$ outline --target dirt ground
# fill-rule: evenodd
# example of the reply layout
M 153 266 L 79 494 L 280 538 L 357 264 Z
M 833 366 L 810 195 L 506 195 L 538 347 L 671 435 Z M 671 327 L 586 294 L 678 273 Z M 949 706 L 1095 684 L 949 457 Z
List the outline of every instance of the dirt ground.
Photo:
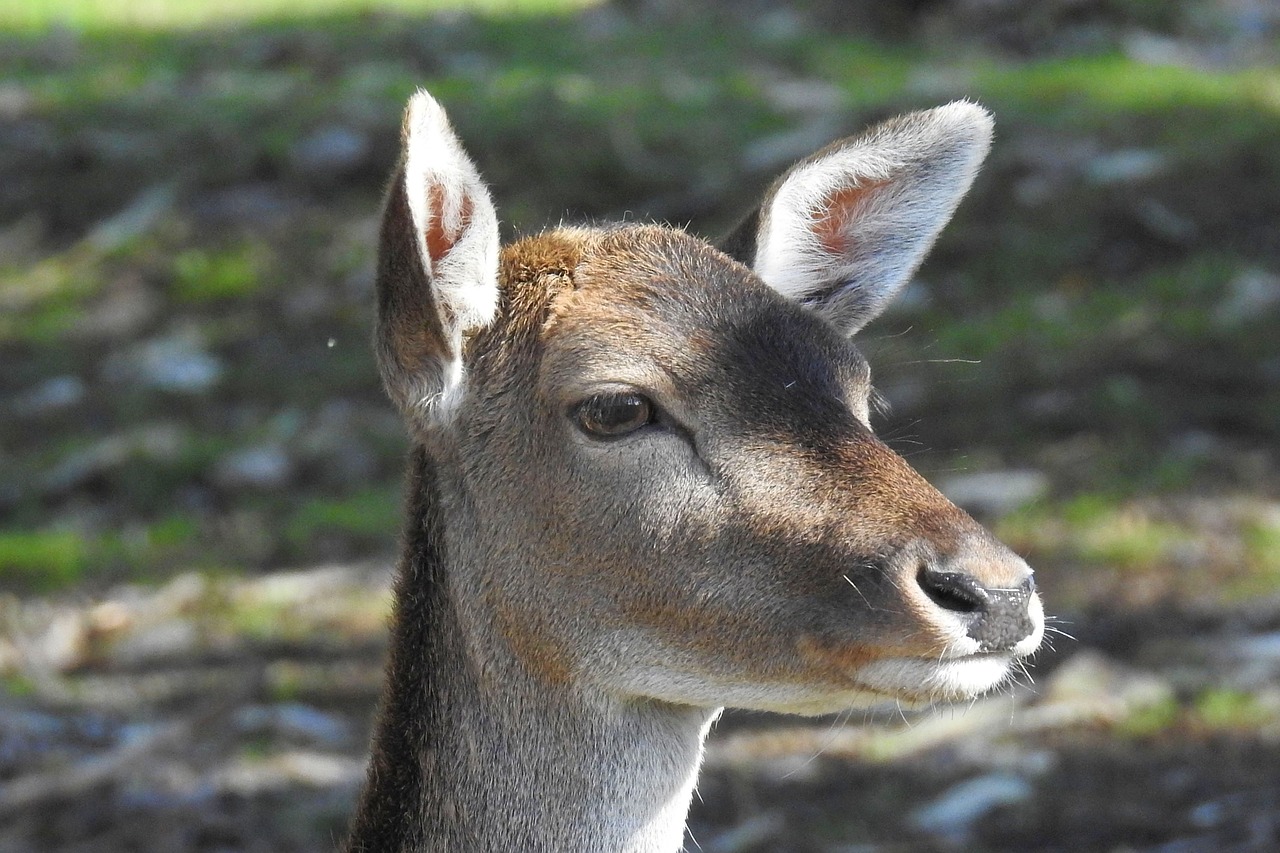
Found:
M 1073 627 L 1094 642 L 1062 641 L 1037 666 L 1036 683 L 965 707 L 905 715 L 889 712 L 813 721 L 729 712 L 714 732 L 690 820 L 691 848 L 707 851 L 1026 850 L 1262 851 L 1280 842 L 1280 733 L 1274 714 L 1238 697 L 1230 707 L 1182 709 L 1175 697 L 1203 694 L 1203 684 L 1261 681 L 1274 691 L 1280 609 L 1273 605 L 1242 620 L 1239 613 L 1108 615 Z M 379 629 L 374 618 L 317 642 L 333 615 L 385 600 L 386 568 L 374 564 L 263 576 L 216 589 L 189 575 L 157 591 L 52 613 L 9 613 L 20 624 L 57 624 L 62 637 L 43 636 L 44 646 L 100 650 L 5 715 L 0 750 L 7 781 L 0 793 L 0 850 L 327 850 L 340 837 L 362 776 L 368 722 L 379 679 Z M 295 622 L 300 642 L 230 639 L 215 619 L 191 614 L 213 594 L 230 601 L 270 600 L 278 618 Z

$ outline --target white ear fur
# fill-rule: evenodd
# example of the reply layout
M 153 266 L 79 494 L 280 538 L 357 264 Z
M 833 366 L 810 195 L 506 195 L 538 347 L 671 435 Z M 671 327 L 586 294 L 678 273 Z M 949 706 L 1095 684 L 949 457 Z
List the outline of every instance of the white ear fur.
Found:
M 841 141 L 793 167 L 774 187 L 761 208 L 753 264 L 762 279 L 785 297 L 811 304 L 850 334 L 881 312 L 911 276 L 969 188 L 990 145 L 993 121 L 984 109 L 967 101 L 954 103 L 887 122 L 862 137 Z
M 446 417 L 460 399 L 463 385 L 462 334 L 490 323 L 498 308 L 498 215 L 484 183 L 451 127 L 442 107 L 425 90 L 413 94 L 403 115 L 403 187 L 409 237 L 426 280 L 417 279 L 411 268 L 396 265 L 380 288 L 386 291 L 380 308 L 381 367 L 389 394 L 412 420 Z M 444 336 L 430 346 L 415 346 L 407 336 Z M 430 313 L 437 323 L 425 320 Z
M 498 293 L 497 280 L 499 241 L 496 212 L 480 174 L 466 154 L 451 127 L 443 107 L 422 89 L 410 99 L 405 115 L 405 187 L 423 261 L 437 295 L 452 314 L 461 331 L 483 326 L 492 320 L 497 304 Z M 428 235 L 434 233 L 444 236 L 446 244 L 430 245 Z

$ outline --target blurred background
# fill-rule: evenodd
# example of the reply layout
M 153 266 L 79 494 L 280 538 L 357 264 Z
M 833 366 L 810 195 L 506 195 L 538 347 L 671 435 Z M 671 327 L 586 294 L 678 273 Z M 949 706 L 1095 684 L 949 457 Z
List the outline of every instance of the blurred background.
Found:
M 369 349 L 373 252 L 382 188 L 395 158 L 401 106 L 418 85 L 440 97 L 491 186 L 508 236 L 582 219 L 657 219 L 716 237 L 788 163 L 840 136 L 907 109 L 971 97 L 995 112 L 998 133 L 989 163 L 928 262 L 893 310 L 859 335 L 892 411 L 876 426 L 892 445 L 1032 562 L 1057 630 L 1028 682 L 971 706 L 909 717 L 861 714 L 819 722 L 730 713 L 713 736 L 690 830 L 701 851 L 1259 851 L 1280 849 L 1280 9 L 1271 0 L 914 0 L 910 2 L 593 0 L 29 0 L 0 7 L 0 851 L 297 851 L 330 849 L 341 835 L 359 783 L 378 686 L 406 436 L 380 389 Z

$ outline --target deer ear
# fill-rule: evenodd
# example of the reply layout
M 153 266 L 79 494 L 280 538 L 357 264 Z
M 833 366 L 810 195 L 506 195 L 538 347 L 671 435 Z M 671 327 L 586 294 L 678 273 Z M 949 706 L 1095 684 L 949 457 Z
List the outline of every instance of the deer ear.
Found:
M 850 335 L 880 313 L 909 279 L 970 186 L 990 145 L 993 121 L 982 107 L 962 101 L 931 110 L 909 114 L 877 126 L 863 136 L 839 141 L 792 167 L 768 190 L 761 205 L 721 242 L 722 250 L 750 266 L 768 284 L 784 296 L 813 307 Z
M 375 342 L 381 376 L 390 397 L 414 425 L 448 410 L 462 386 L 462 342 L 464 333 L 490 323 L 497 309 L 499 236 L 496 213 L 484 183 L 451 128 L 442 106 L 421 90 L 410 99 L 403 119 L 401 160 L 389 190 L 380 235 L 377 278 L 378 317 Z

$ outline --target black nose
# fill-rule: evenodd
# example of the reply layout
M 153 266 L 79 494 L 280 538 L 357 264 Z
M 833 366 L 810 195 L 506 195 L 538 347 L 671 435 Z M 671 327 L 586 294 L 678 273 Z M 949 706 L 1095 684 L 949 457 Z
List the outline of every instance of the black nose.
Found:
M 1014 588 L 991 588 L 983 585 L 971 575 L 959 572 L 939 571 L 923 567 L 918 576 L 918 582 L 928 597 L 939 607 L 959 615 L 968 621 L 968 636 L 978 642 L 982 651 L 1008 651 L 1036 630 L 1027 605 L 1035 588 L 1033 578 L 1028 577 Z

